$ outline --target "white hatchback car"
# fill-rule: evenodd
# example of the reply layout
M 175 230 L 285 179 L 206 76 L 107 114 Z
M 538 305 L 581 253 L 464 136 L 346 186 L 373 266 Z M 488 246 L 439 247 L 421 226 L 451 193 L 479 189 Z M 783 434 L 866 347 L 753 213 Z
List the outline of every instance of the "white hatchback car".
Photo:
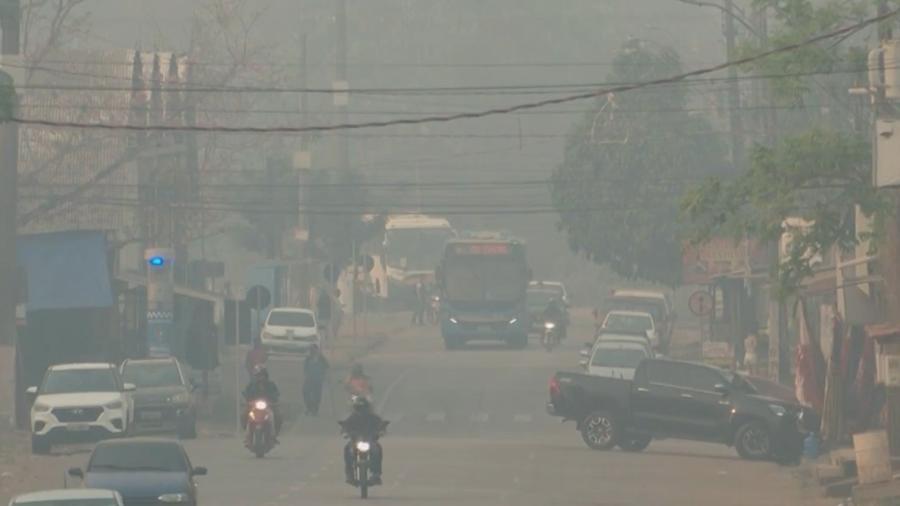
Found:
M 123 506 L 123 501 L 121 496 L 117 491 L 101 489 L 57 489 L 23 494 L 12 499 L 8 506 Z
M 644 343 L 615 341 L 599 341 L 594 348 L 589 361 L 583 362 L 589 375 L 609 377 L 632 380 L 638 365 L 644 359 L 652 358 L 651 353 Z
M 127 434 L 130 429 L 133 418 L 133 407 L 132 392 L 136 389 L 133 384 L 123 383 L 116 366 L 105 363 L 78 363 L 51 366 L 46 372 L 41 387 L 28 387 L 27 393 L 35 397 L 31 410 L 32 452 L 38 454 L 50 453 L 52 445 L 73 442 L 95 441 Z
M 296 308 L 274 308 L 269 313 L 261 333 L 262 344 L 273 352 L 307 352 L 313 344 L 321 345 L 318 326 L 314 312 L 308 309 Z
M 653 316 L 649 312 L 635 311 L 616 310 L 608 312 L 602 326 L 603 331 L 614 332 L 639 333 L 646 335 L 655 349 L 659 347 L 660 341 Z

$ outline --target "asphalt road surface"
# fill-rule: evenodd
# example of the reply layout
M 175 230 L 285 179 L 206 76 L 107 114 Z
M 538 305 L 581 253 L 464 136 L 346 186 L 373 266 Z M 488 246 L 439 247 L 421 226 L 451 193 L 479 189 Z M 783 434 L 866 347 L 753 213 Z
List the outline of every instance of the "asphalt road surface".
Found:
M 653 442 L 643 454 L 590 451 L 582 442 L 572 423 L 563 424 L 544 412 L 548 379 L 555 370 L 576 367 L 581 340 L 575 331 L 563 346 L 548 354 L 533 341 L 526 350 L 510 350 L 501 346 L 483 345 L 453 352 L 443 350 L 436 328 L 417 328 L 389 340 L 385 346 L 362 361 L 375 384 L 375 403 L 380 413 L 392 422 L 383 442 L 385 449 L 384 486 L 373 488 L 369 500 L 381 504 L 438 505 L 759 505 L 812 504 L 791 474 L 793 470 L 770 463 L 741 461 L 731 449 L 722 446 L 666 440 Z M 186 443 L 194 464 L 208 466 L 211 474 L 200 479 L 202 504 L 221 506 L 329 505 L 358 504 L 358 491 L 343 483 L 341 449 L 344 444 L 335 421 L 347 414 L 347 396 L 333 386 L 326 392 L 319 418 L 302 417 L 285 429 L 280 445 L 263 460 L 255 459 L 236 438 L 221 436 Z M 301 370 L 299 361 L 279 360 L 271 368 L 286 401 L 299 400 Z M 64 458 L 84 461 L 84 454 Z

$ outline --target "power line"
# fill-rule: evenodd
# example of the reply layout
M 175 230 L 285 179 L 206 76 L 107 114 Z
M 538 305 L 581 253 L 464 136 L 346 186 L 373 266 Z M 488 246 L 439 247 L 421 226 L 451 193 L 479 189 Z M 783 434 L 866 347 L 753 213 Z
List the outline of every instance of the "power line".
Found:
M 96 122 L 87 123 L 18 118 L 10 120 L 21 124 L 56 127 L 109 129 L 141 131 L 191 131 L 237 133 L 290 133 L 315 132 L 369 128 L 380 128 L 385 126 L 451 122 L 466 119 L 478 119 L 490 116 L 501 115 L 589 99 L 612 93 L 621 93 L 656 86 L 682 82 L 692 77 L 709 74 L 735 66 L 745 65 L 771 56 L 792 51 L 854 31 L 897 15 L 900 9 L 896 9 L 887 13 L 870 18 L 846 27 L 815 36 L 800 42 L 765 51 L 754 55 L 673 76 L 582 93 L 471 112 L 464 112 L 448 115 L 437 115 L 412 119 L 400 119 L 381 121 L 288 127 L 267 127 L 185 126 L 112 124 Z

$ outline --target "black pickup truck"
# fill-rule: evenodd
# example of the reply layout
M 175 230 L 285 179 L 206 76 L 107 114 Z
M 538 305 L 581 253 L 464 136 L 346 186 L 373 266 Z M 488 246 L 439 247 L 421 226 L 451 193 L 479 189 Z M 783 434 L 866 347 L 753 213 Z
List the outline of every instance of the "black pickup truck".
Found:
M 746 377 L 703 364 L 656 359 L 641 361 L 632 380 L 602 377 L 578 373 L 558 372 L 550 381 L 550 401 L 546 407 L 551 415 L 575 421 L 585 443 L 592 449 L 607 450 L 617 446 L 626 451 L 643 451 L 656 438 L 686 439 L 722 443 L 735 447 L 740 456 L 747 459 L 770 459 L 786 463 L 798 461 L 802 450 L 803 426 L 814 424 L 815 414 L 798 403 L 790 389 L 768 380 Z

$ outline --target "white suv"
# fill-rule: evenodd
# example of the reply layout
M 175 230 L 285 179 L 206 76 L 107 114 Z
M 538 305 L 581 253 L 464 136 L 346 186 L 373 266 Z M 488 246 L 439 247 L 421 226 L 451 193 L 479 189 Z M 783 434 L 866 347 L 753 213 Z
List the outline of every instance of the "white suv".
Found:
M 306 352 L 313 344 L 320 345 L 320 340 L 317 323 L 314 312 L 308 309 L 296 308 L 274 308 L 269 313 L 261 333 L 261 340 L 264 346 L 272 351 L 299 352 Z
M 135 385 L 123 383 L 116 367 L 105 363 L 80 363 L 51 366 L 47 371 L 40 387 L 29 387 L 26 392 L 35 397 L 31 412 L 32 450 L 35 454 L 49 453 L 54 444 L 97 440 L 128 434 L 133 418 L 133 402 L 131 394 L 135 389 Z

